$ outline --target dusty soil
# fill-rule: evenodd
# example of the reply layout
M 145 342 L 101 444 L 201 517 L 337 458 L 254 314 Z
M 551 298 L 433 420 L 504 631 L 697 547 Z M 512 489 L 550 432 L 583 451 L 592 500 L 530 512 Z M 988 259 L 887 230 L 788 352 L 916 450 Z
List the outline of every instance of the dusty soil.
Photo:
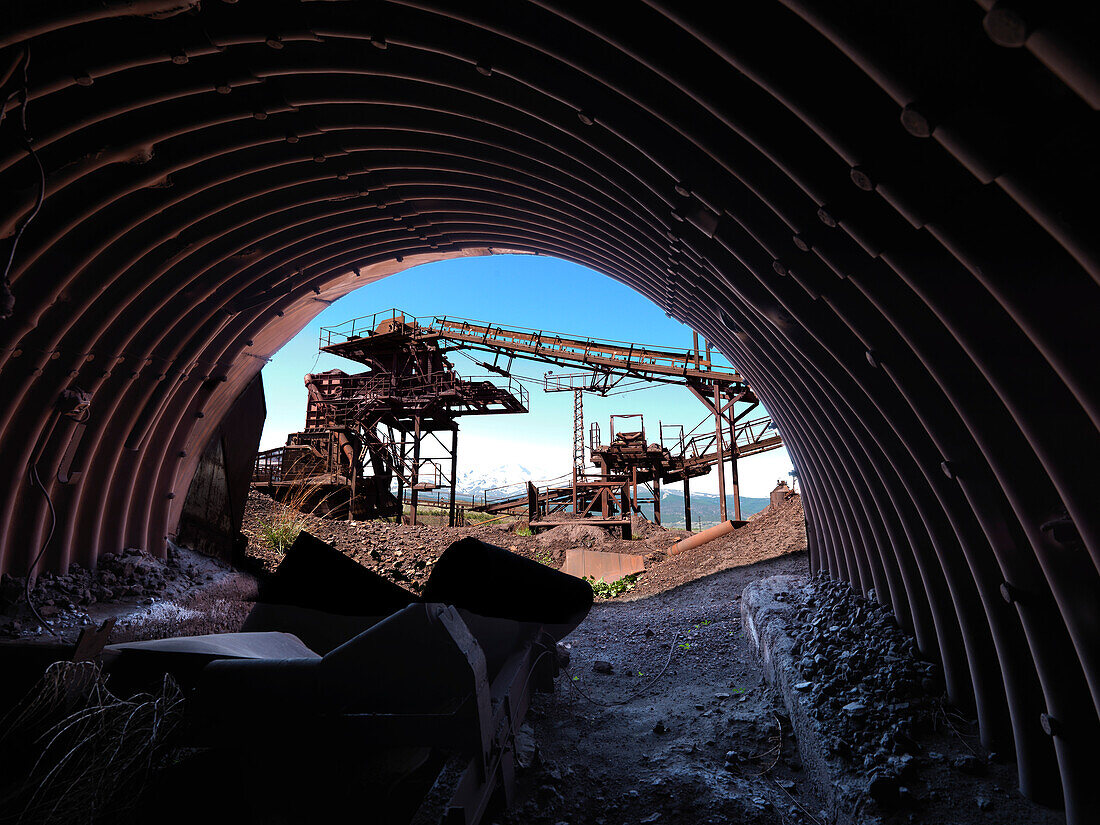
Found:
M 811 823 L 803 808 L 817 819 L 820 806 L 801 777 L 801 763 L 791 738 L 790 722 L 764 681 L 741 635 L 738 597 L 746 584 L 757 577 L 807 571 L 806 555 L 801 551 L 726 569 L 684 585 L 666 587 L 656 595 L 596 604 L 586 621 L 566 640 L 572 660 L 555 693 L 536 697 L 530 716 L 537 752 L 527 758 L 532 765 L 520 773 L 518 805 L 498 821 L 512 825 L 675 823 Z
M 494 524 L 456 528 L 399 525 L 381 521 L 341 522 L 298 513 L 255 491 L 250 495 L 242 532 L 249 538 L 247 558 L 255 573 L 274 570 L 282 556 L 261 541 L 263 524 L 287 518 L 371 569 L 418 593 L 436 560 L 451 543 L 469 535 L 559 569 L 569 547 L 583 547 L 644 556 L 647 569 L 628 598 L 656 593 L 718 570 L 804 548 L 805 538 L 801 504 L 796 495 L 778 512 L 762 511 L 740 530 L 703 548 L 670 557 L 666 549 L 688 533 L 681 530 L 668 530 L 636 518 L 633 541 L 625 541 L 609 531 L 560 516 L 562 525 L 530 537 Z M 65 574 L 46 573 L 36 580 L 30 596 L 38 616 L 29 607 L 24 596 L 24 580 L 4 574 L 0 579 L 0 638 L 74 641 L 81 629 L 113 617 L 117 623 L 110 639 L 115 642 L 240 630 L 257 591 L 255 577 L 187 548 L 171 545 L 165 561 L 136 548 L 101 556 L 96 570 L 88 570 L 74 563 Z
M 747 525 L 700 548 L 672 556 L 666 551 L 677 541 L 690 534 L 683 530 L 668 530 L 635 517 L 634 540 L 625 540 L 608 530 L 559 516 L 563 524 L 530 537 L 494 524 L 456 528 L 400 525 L 382 521 L 345 522 L 296 513 L 267 497 L 254 491 L 248 500 L 243 531 L 249 539 L 247 553 L 263 570 L 273 570 L 282 557 L 262 541 L 264 525 L 287 518 L 372 570 L 412 590 L 420 591 L 438 557 L 454 541 L 471 536 L 557 568 L 563 566 L 566 549 L 580 547 L 608 552 L 636 554 L 644 557 L 646 569 L 629 595 L 634 598 L 655 594 L 719 571 L 802 550 L 806 547 L 804 516 L 800 496 L 793 495 L 779 507 L 766 509 L 752 517 Z
M 800 495 L 794 494 L 781 504 L 763 510 L 751 517 L 746 525 L 705 545 L 673 555 L 666 553 L 671 544 L 690 534 L 681 530 L 665 530 L 650 524 L 651 536 L 644 541 L 655 548 L 646 557 L 647 571 L 627 598 L 639 599 L 726 570 L 806 550 L 805 519 Z
M 799 778 L 800 765 L 789 722 L 764 682 L 740 634 L 739 593 L 756 577 L 808 572 L 804 519 L 800 498 L 795 497 L 754 517 L 747 526 L 705 546 L 673 556 L 667 549 L 687 533 L 638 521 L 634 541 L 625 541 L 604 529 L 562 518 L 562 525 L 530 538 L 496 526 L 452 528 L 400 526 L 381 522 L 346 523 L 303 517 L 303 527 L 372 569 L 412 589 L 419 590 L 438 556 L 456 539 L 471 535 L 558 568 L 570 546 L 640 555 L 646 559 L 646 570 L 630 593 L 596 605 L 584 623 L 565 642 L 572 659 L 554 694 L 537 697 L 519 745 L 521 762 L 517 806 L 491 820 L 509 825 L 664 822 L 811 822 L 801 808 L 816 816 L 820 806 Z M 246 517 L 250 555 L 270 570 L 280 557 L 257 541 L 264 521 L 287 515 L 274 502 L 254 495 Z
M 517 745 L 520 765 L 516 805 L 486 821 L 503 825 L 624 825 L 628 823 L 820 823 L 828 820 L 803 771 L 791 725 L 741 634 L 739 597 L 747 583 L 765 576 L 808 573 L 803 507 L 797 495 L 754 516 L 747 525 L 710 544 L 673 556 L 667 549 L 687 533 L 638 521 L 634 541 L 625 541 L 599 528 L 564 519 L 560 526 L 533 537 L 494 525 L 447 528 L 371 522 L 337 522 L 289 513 L 268 498 L 252 494 L 246 515 L 247 557 L 256 572 L 274 569 L 281 557 L 262 543 L 263 524 L 279 517 L 300 520 L 302 527 L 371 569 L 411 589 L 420 591 L 436 560 L 452 542 L 470 535 L 557 568 L 571 546 L 643 555 L 647 568 L 629 593 L 596 604 L 586 621 L 564 641 L 572 661 L 553 694 L 537 696 Z M 110 615 L 119 618 L 113 641 L 238 630 L 256 594 L 255 578 L 185 549 L 173 549 L 166 563 L 135 550 L 105 558 L 96 572 L 73 568 L 63 576 L 42 576 L 32 593 L 55 630 L 74 636 L 81 627 Z M 803 621 L 826 632 L 807 631 L 803 640 L 805 691 L 821 694 L 823 715 L 837 715 L 836 703 L 865 702 L 877 735 L 856 735 L 846 721 L 836 740 L 851 743 L 852 769 L 900 783 L 905 775 L 905 725 L 882 740 L 875 715 L 882 704 L 903 705 L 913 697 L 861 693 L 859 660 L 838 651 L 832 628 L 839 611 L 853 621 L 870 607 L 846 602 L 843 592 L 821 590 L 817 603 L 801 605 Z M 1025 803 L 1013 789 L 1010 775 L 984 754 L 978 767 L 956 748 L 920 756 L 937 775 L 938 791 L 960 798 L 960 820 L 1016 821 L 1048 825 L 1058 818 Z M 46 635 L 22 602 L 22 582 L 9 578 L 0 583 L 0 633 L 21 637 Z M 935 671 L 905 669 L 888 682 L 938 680 Z M 866 629 L 852 625 L 851 633 L 874 636 L 886 619 L 875 616 Z M 891 654 L 912 654 L 908 639 L 891 639 Z M 919 805 L 906 804 L 900 821 L 920 821 Z M 849 663 L 839 672 L 822 667 L 816 656 Z M 828 611 L 830 618 L 812 625 L 817 610 Z

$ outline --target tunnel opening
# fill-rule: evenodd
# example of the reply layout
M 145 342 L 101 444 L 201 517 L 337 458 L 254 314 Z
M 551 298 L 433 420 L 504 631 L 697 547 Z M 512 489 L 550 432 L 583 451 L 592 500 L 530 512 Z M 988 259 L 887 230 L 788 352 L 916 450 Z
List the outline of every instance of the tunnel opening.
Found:
M 106 3 L 13 9 L 0 36 L 3 277 L 0 281 L 0 370 L 7 390 L 0 428 L 0 573 L 89 567 L 132 546 L 162 552 L 207 445 L 262 364 L 325 303 L 366 280 L 423 262 L 501 248 L 558 256 L 624 281 L 709 340 L 738 366 L 775 418 L 800 473 L 812 569 L 885 603 L 925 656 L 940 663 L 948 697 L 977 714 L 984 748 L 1014 756 L 1020 790 L 1082 824 L 1096 819 L 1098 555 L 1095 466 L 1100 450 L 1092 330 L 1099 305 L 1097 251 L 1087 199 L 1096 186 L 1096 9 L 1003 2 L 859 4 L 837 10 L 815 2 L 755 3 L 732 28 L 689 4 L 526 4 L 518 11 L 439 4 L 115 0 Z
M 490 259 L 466 259 L 406 273 L 325 311 L 289 345 L 289 357 L 275 356 L 264 370 L 267 404 L 279 417 L 266 425 L 255 481 L 282 499 L 318 480 L 306 508 L 345 511 L 354 484 L 369 492 L 381 481 L 383 493 L 446 507 L 451 525 L 466 512 L 513 513 L 526 509 L 528 481 L 540 490 L 538 512 L 527 512 L 529 522 L 574 506 L 561 500 L 572 492 L 571 466 L 597 480 L 612 473 L 631 483 L 631 510 L 663 524 L 670 515 L 677 526 L 713 527 L 712 497 L 728 484 L 732 501 L 719 511 L 741 518 L 741 498 L 747 495 L 745 516 L 759 510 L 778 476 L 787 477 L 791 468 L 775 424 L 734 369 L 697 333 L 693 336 L 642 297 L 588 270 L 544 258 L 499 255 Z M 437 456 L 422 455 L 415 469 L 410 444 L 417 417 L 434 430 L 451 430 L 452 438 L 426 437 Z M 736 388 L 740 405 L 727 414 L 721 446 L 714 437 L 712 386 L 717 379 L 728 404 Z M 640 329 L 676 342 L 670 349 L 620 340 Z M 379 514 L 377 493 L 361 492 L 356 519 Z M 634 422 L 636 447 L 615 434 L 615 423 Z M 306 376 L 307 393 L 287 367 L 292 359 Z M 702 495 L 692 522 L 691 478 Z M 447 508 L 448 489 L 456 487 L 458 511 Z M 398 366 L 393 353 L 421 353 Z M 344 444 L 335 460 L 322 446 Z M 675 514 L 660 506 L 666 495 L 680 498 L 669 503 Z M 758 455 L 768 458 L 733 464 L 734 459 Z M 402 304 L 405 309 L 373 310 L 388 303 Z M 296 404 L 306 408 L 305 431 Z M 293 394 L 276 383 L 299 385 Z M 721 460 L 721 481 L 711 469 Z M 341 480 L 321 479 L 327 471 Z

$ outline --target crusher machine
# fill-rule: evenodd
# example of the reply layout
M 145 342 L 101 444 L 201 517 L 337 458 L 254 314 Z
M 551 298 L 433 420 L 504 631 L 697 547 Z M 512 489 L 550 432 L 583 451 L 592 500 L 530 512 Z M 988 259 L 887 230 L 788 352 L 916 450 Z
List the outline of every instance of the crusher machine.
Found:
M 414 524 L 419 493 L 426 491 L 449 492 L 449 523 L 454 526 L 458 421 L 459 416 L 526 413 L 528 409 L 528 393 L 520 383 L 510 379 L 500 387 L 485 377 L 463 377 L 456 373 L 437 334 L 394 310 L 321 330 L 320 350 L 367 365 L 367 372 L 350 375 L 338 369 L 304 376 L 309 395 L 304 431 L 290 434 L 285 446 L 257 454 L 252 486 L 309 513 L 359 519 L 400 515 L 407 495 Z

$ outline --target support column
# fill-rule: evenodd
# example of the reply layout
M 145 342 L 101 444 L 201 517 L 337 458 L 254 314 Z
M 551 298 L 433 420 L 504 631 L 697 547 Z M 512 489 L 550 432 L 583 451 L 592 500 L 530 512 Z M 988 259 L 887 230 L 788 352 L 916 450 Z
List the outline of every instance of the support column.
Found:
M 734 519 L 739 521 L 742 520 L 739 487 L 738 449 L 736 439 L 735 423 L 732 406 L 727 417 L 729 422 L 730 444 L 730 462 L 731 470 L 732 490 L 734 501 Z
M 721 410 L 722 406 L 720 386 L 715 382 L 714 389 L 714 408 L 716 431 L 717 464 L 719 487 L 720 521 L 727 521 L 726 491 L 725 482 L 725 454 L 723 444 L 723 431 Z
M 689 477 L 685 473 L 683 485 L 684 506 L 685 516 L 685 529 L 690 532 L 691 530 L 691 510 L 690 487 Z
M 457 444 L 458 426 L 456 423 L 452 432 L 451 463 L 450 488 L 449 515 L 449 527 L 456 527 L 456 495 L 457 473 Z
M 732 481 L 732 492 L 734 500 L 734 519 L 739 521 L 742 520 L 741 505 L 739 493 L 738 458 L 736 450 L 731 453 L 730 461 Z
M 406 442 L 407 434 L 402 430 L 401 435 L 399 459 L 399 465 L 397 469 L 397 497 L 399 504 L 399 510 L 398 521 L 400 522 L 404 506 L 404 474 L 406 470 L 407 447 Z M 381 497 L 381 491 L 379 491 L 379 497 Z
M 354 459 L 350 462 L 350 472 L 351 480 L 347 519 L 349 522 L 354 521 L 353 512 L 353 508 L 357 493 L 357 484 L 359 473 Z
M 531 530 L 530 525 L 540 520 L 538 491 L 529 479 L 526 484 L 528 501 L 528 525 Z
M 411 477 L 411 490 L 410 521 L 411 525 L 415 526 L 417 522 L 418 491 L 417 486 L 419 479 L 419 467 L 421 444 L 421 421 L 419 416 L 415 416 L 414 422 L 413 457 Z
M 654 520 L 657 525 L 661 525 L 661 505 L 660 501 L 661 491 L 661 483 L 659 474 L 655 473 L 653 483 L 654 507 Z
M 624 484 L 620 492 L 620 505 L 625 521 L 622 527 L 622 536 L 624 540 L 628 540 L 632 539 L 632 511 L 630 507 L 630 499 L 631 493 L 628 485 Z

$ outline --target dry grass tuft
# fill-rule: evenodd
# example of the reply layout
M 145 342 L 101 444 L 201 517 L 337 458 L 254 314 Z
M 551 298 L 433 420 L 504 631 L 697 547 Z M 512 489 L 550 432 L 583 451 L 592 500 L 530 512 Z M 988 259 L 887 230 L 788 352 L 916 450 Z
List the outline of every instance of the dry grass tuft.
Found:
M 49 666 L 35 690 L 0 723 L 0 748 L 7 752 L 7 761 L 17 762 L 21 770 L 9 775 L 8 793 L 0 801 L 0 821 L 26 823 L 95 823 L 116 817 L 133 806 L 144 783 L 169 752 L 172 735 L 182 721 L 184 700 L 177 685 L 167 674 L 157 691 L 122 699 L 109 691 L 99 666 L 93 662 L 57 662 Z

